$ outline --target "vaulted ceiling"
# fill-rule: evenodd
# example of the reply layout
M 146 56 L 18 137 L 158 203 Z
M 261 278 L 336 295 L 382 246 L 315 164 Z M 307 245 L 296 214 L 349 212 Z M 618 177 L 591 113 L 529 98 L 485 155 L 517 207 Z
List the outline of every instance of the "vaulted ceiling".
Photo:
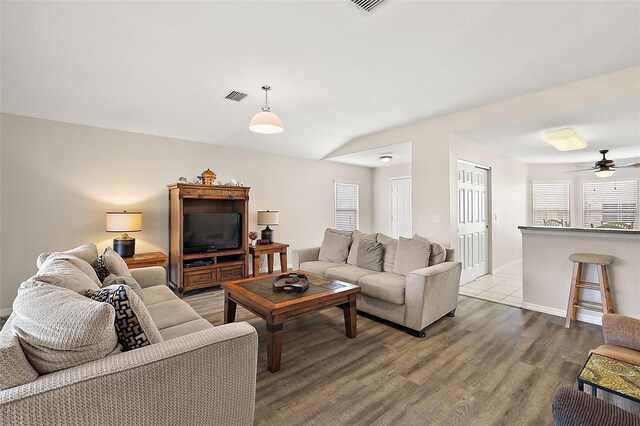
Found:
M 407 123 L 497 101 L 640 64 L 640 2 L 418 2 L 387 0 L 369 15 L 345 1 L 172 2 L 1 2 L 1 107 L 3 112 L 319 159 L 356 137 Z M 273 87 L 269 100 L 273 111 L 284 121 L 285 131 L 274 135 L 253 134 L 247 124 L 264 102 L 260 86 L 266 83 Z M 250 95 L 239 103 L 223 99 L 233 89 Z

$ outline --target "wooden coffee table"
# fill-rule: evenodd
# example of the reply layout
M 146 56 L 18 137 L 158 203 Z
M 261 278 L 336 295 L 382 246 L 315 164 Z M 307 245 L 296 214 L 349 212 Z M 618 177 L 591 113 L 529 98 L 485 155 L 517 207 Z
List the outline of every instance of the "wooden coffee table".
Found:
M 309 282 L 309 289 L 303 293 L 275 293 L 272 288 L 272 284 L 277 274 L 265 275 L 252 278 L 222 283 L 222 287 L 225 291 L 224 318 L 224 324 L 234 322 L 237 303 L 267 321 L 267 344 L 268 370 L 274 373 L 280 369 L 282 349 L 282 337 L 284 321 L 302 315 L 333 307 L 339 307 L 343 309 L 347 337 L 352 338 L 356 337 L 356 294 L 361 290 L 358 286 L 343 282 L 324 278 L 304 271 L 293 271 L 307 275 Z

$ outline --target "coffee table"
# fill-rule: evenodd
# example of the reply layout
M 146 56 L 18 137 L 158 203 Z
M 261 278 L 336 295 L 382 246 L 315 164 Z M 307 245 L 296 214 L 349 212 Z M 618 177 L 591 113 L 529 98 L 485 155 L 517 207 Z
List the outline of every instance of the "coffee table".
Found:
M 303 293 L 275 293 L 272 288 L 273 281 L 279 274 L 274 274 L 221 283 L 221 287 L 225 290 L 224 309 L 224 323 L 230 323 L 235 321 L 237 303 L 265 320 L 267 324 L 267 347 L 268 367 L 269 371 L 274 372 L 279 371 L 281 364 L 283 325 L 285 320 L 332 307 L 340 307 L 343 311 L 347 338 L 355 338 L 357 332 L 356 321 L 356 294 L 361 290 L 358 286 L 343 282 L 329 279 L 303 271 L 292 271 L 305 274 L 309 280 L 309 289 Z
M 577 378 L 579 390 L 583 391 L 585 383 L 592 386 L 592 395 L 596 397 L 596 390 L 597 388 L 640 403 L 640 366 L 628 363 L 594 353 L 592 353 Z

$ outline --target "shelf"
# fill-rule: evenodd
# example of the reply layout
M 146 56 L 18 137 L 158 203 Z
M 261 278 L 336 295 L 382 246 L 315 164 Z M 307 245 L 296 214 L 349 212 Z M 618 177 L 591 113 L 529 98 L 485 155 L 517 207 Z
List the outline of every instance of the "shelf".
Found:
M 233 250 L 228 250 L 206 253 L 185 254 L 182 256 L 183 260 L 189 260 L 209 258 L 220 257 L 224 256 L 233 255 L 246 254 L 246 249 L 235 249 Z

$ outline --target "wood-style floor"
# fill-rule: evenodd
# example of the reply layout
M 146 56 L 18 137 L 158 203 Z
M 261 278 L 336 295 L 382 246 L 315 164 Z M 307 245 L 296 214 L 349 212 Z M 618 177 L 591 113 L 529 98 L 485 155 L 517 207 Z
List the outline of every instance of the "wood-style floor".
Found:
M 358 336 L 349 340 L 345 335 L 342 311 L 336 308 L 298 318 L 284 324 L 282 368 L 277 374 L 267 371 L 265 322 L 238 306 L 237 321 L 247 321 L 259 331 L 259 348 L 255 423 L 259 425 L 359 425 L 474 424 L 537 425 L 552 424 L 551 401 L 558 387 L 576 387 L 575 380 L 591 349 L 603 343 L 601 327 L 580 322 L 568 330 L 563 327 L 565 319 L 462 296 L 455 318 L 443 318 L 428 328 L 426 338 L 418 339 L 387 324 L 358 315 Z M 200 314 L 215 325 L 223 324 L 223 291 L 207 290 L 184 298 Z

